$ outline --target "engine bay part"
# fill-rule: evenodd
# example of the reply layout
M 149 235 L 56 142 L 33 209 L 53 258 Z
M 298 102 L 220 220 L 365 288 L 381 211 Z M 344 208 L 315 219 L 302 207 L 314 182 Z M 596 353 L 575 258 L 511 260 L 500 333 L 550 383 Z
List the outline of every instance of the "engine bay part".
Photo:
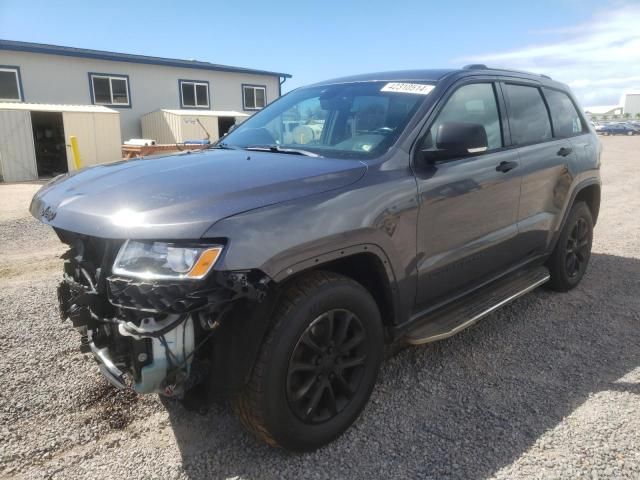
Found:
M 105 378 L 118 389 L 130 387 L 138 393 L 159 393 L 170 397 L 183 398 L 186 391 L 207 375 L 209 352 L 204 347 L 237 305 L 242 302 L 259 302 L 264 298 L 270 279 L 260 272 L 213 272 L 205 278 L 184 280 L 131 278 L 112 274 L 111 267 L 120 245 L 116 241 L 102 240 L 58 231 L 60 237 L 72 247 L 63 255 L 65 261 L 63 280 L 57 288 L 61 319 L 70 319 L 73 326 L 81 335 L 81 351 L 92 354 Z

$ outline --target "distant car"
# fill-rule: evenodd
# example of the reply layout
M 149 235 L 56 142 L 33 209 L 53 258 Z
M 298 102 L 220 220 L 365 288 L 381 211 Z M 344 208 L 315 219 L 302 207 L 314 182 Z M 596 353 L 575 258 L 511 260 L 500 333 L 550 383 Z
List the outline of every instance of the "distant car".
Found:
M 630 125 L 624 124 L 610 124 L 608 125 L 603 125 L 598 128 L 596 126 L 596 130 L 599 134 L 606 135 L 640 135 L 640 130 Z

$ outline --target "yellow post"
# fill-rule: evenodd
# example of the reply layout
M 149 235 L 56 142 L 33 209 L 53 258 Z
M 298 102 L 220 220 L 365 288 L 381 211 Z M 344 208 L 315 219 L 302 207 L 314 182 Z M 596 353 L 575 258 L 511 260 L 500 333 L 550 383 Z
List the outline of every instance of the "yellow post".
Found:
M 82 168 L 82 164 L 78 145 L 77 137 L 75 136 L 70 136 L 70 140 L 71 148 L 73 156 L 73 162 L 76 170 L 78 170 Z

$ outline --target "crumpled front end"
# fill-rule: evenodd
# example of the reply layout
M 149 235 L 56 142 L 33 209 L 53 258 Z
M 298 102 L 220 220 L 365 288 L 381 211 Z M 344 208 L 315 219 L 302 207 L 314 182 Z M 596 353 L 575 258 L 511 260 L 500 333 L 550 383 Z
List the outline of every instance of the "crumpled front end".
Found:
M 93 354 L 103 375 L 114 385 L 120 388 L 131 387 L 138 393 L 160 393 L 167 396 L 182 398 L 185 392 L 203 380 L 209 372 L 209 352 L 206 347 L 218 329 L 240 301 L 261 301 L 266 294 L 269 278 L 257 271 L 230 272 L 211 272 L 206 278 L 198 280 L 143 280 L 114 275 L 110 269 L 123 241 L 94 238 L 56 229 L 60 239 L 71 247 L 64 256 L 64 277 L 58 288 L 58 295 L 61 319 L 69 319 L 81 335 L 81 351 Z

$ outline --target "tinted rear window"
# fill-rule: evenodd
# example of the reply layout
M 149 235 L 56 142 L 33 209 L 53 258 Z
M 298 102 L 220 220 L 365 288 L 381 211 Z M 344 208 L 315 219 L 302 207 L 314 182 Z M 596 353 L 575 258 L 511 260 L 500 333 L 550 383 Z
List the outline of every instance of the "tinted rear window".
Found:
M 582 133 L 583 129 L 581 118 L 576 109 L 574 104 L 566 93 L 554 90 L 545 89 L 545 94 L 549 107 L 554 129 L 554 135 L 557 137 L 570 137 Z
M 509 102 L 510 122 L 512 137 L 515 143 L 521 145 L 542 142 L 552 138 L 551 126 L 547 110 L 540 92 L 538 88 L 526 86 L 507 84 L 505 88 Z

